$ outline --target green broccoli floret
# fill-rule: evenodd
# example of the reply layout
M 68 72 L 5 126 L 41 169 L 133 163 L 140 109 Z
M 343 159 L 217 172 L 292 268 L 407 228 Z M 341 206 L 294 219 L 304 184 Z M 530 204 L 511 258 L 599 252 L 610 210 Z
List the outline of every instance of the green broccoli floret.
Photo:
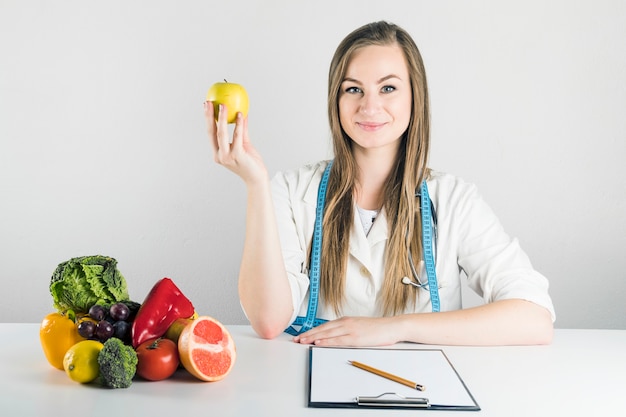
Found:
M 138 360 L 136 352 L 131 346 L 126 345 L 118 338 L 112 337 L 106 341 L 98 356 L 98 360 L 100 372 L 100 378 L 102 385 L 112 388 L 128 388 L 131 384 L 136 371 L 136 367 Z

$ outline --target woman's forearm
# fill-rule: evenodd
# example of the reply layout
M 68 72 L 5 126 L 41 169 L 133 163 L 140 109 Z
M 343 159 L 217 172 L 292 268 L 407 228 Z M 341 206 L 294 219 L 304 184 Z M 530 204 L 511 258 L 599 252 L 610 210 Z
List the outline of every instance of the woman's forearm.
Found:
M 247 192 L 246 231 L 239 280 L 239 294 L 242 305 L 253 328 L 262 338 L 273 338 L 283 331 L 287 326 L 293 310 L 291 292 L 283 259 L 272 201 L 269 182 L 269 180 L 247 185 Z
M 402 341 L 430 344 L 453 345 L 538 345 L 551 343 L 553 332 L 553 323 L 549 312 L 544 308 L 531 302 L 519 299 L 497 301 L 477 307 L 454 311 L 435 313 L 412 314 L 396 317 L 394 322 Z

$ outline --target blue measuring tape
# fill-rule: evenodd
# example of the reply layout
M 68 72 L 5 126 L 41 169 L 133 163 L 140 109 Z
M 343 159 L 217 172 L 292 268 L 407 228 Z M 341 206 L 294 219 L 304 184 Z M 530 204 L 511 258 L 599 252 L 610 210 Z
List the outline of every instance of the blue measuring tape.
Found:
M 317 309 L 319 298 L 319 289 L 322 231 L 322 224 L 328 180 L 333 161 L 331 160 L 324 171 L 318 191 L 317 203 L 311 255 L 309 299 L 306 316 L 297 316 L 293 324 L 284 331 L 294 336 L 305 332 L 329 320 L 316 318 Z M 424 255 L 433 313 L 440 311 L 440 305 L 433 248 L 433 234 L 434 226 L 431 220 L 432 208 L 426 181 L 421 185 L 421 205 Z M 299 330 L 293 326 L 300 326 Z
M 422 229 L 423 233 L 422 240 L 425 264 L 428 280 L 428 285 L 430 294 L 432 310 L 434 312 L 440 312 L 440 303 L 436 273 L 433 245 L 433 233 L 435 225 L 431 222 L 431 218 L 434 221 L 433 211 L 426 181 L 423 181 L 420 194 L 421 206 Z
M 319 295 L 320 264 L 321 256 L 322 232 L 322 223 L 329 175 L 333 161 L 331 159 L 324 172 L 319 186 L 318 193 L 311 254 L 311 262 L 309 270 L 310 289 L 309 290 L 309 299 L 306 317 L 298 316 L 290 327 L 284 331 L 294 336 L 307 331 L 314 327 L 327 321 L 316 317 Z M 301 326 L 299 330 L 294 329 L 293 325 Z

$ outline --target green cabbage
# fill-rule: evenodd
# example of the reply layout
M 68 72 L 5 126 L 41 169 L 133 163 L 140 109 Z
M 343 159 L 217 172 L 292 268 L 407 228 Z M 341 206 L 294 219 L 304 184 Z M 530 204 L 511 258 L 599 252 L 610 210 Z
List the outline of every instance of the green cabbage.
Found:
M 96 304 L 109 305 L 119 301 L 128 301 L 129 297 L 126 280 L 117 268 L 117 262 L 114 258 L 98 255 L 73 258 L 58 265 L 51 278 L 50 285 L 50 291 L 52 295 L 55 308 L 61 312 L 72 310 L 76 313 L 87 313 L 90 307 Z

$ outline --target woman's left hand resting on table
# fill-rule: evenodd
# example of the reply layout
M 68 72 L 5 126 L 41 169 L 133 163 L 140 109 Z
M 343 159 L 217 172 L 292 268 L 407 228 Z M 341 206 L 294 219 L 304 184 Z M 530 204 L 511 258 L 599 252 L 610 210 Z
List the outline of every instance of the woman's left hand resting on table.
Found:
M 498 301 L 480 306 L 461 310 L 435 313 L 418 313 L 379 318 L 355 317 L 345 317 L 328 322 L 294 337 L 294 342 L 322 346 L 380 346 L 403 342 L 446 345 L 528 345 L 549 344 L 552 340 L 553 326 L 550 314 L 545 308 L 528 301 L 516 299 Z

